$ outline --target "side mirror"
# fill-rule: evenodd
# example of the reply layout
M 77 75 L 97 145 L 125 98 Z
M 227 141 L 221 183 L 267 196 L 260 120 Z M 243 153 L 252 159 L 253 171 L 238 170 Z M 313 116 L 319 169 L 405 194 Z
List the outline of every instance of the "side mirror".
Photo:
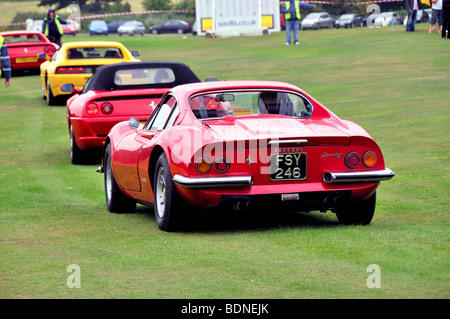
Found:
M 206 77 L 205 82 L 209 82 L 220 81 L 216 78 L 207 78 Z
M 131 54 L 132 52 L 132 56 L 137 57 L 141 56 L 140 55 L 140 51 L 132 51 Z
M 129 127 L 136 129 L 138 129 L 140 124 L 140 121 L 138 119 L 134 118 L 130 118 L 129 123 L 128 122 Z

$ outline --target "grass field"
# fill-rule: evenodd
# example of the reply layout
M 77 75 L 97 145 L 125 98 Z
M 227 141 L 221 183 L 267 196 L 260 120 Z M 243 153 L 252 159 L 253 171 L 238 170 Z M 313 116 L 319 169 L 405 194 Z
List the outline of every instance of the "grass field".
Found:
M 449 169 L 450 41 L 441 40 L 438 34 L 427 35 L 428 25 L 418 25 L 418 32 L 406 34 L 402 26 L 379 29 L 325 30 L 300 32 L 301 46 L 284 46 L 285 32 L 268 36 L 207 39 L 189 36 L 125 37 L 108 36 L 108 40 L 120 40 L 130 49 L 141 50 L 143 60 L 171 60 L 187 63 L 201 78 L 278 80 L 292 83 L 306 90 L 340 117 L 352 120 L 363 126 L 379 144 L 385 156 L 386 166 L 395 171 L 397 177 L 379 186 L 377 209 L 373 222 L 368 226 L 340 226 L 332 213 L 314 213 L 232 214 L 225 216 L 209 216 L 202 220 L 193 221 L 191 231 L 172 233 L 159 232 L 151 208 L 140 206 L 135 214 L 116 215 L 108 212 L 104 201 L 103 176 L 94 172 L 98 165 L 70 165 L 69 139 L 64 106 L 48 107 L 40 97 L 40 83 L 37 75 L 15 77 L 10 88 L 0 88 L 0 298 L 265 298 L 288 299 L 307 298 L 446 299 L 450 298 L 449 217 Z M 71 273 L 65 271 L 71 263 L 80 266 L 81 288 L 69 289 L 65 281 Z M 370 274 L 366 268 L 372 264 L 379 265 L 381 273 L 381 288 L 368 288 L 366 281 Z M 78 36 L 64 41 L 96 38 Z

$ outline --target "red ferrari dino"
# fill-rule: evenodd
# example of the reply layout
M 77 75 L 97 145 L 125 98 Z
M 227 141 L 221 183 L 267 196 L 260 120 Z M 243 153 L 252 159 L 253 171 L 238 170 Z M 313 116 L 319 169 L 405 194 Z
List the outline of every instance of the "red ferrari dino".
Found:
M 71 160 L 73 164 L 80 164 L 90 157 L 90 150 L 101 150 L 107 135 L 111 128 L 117 123 L 135 116 L 138 120 L 145 121 L 152 112 L 164 93 L 169 89 L 177 85 L 196 82 L 200 81 L 188 66 L 180 63 L 155 61 L 157 62 L 137 62 L 110 64 L 98 67 L 94 74 L 88 81 L 81 92 L 77 92 L 67 102 L 67 116 L 71 145 Z M 64 84 L 62 90 L 73 92 L 73 84 Z
M 236 210 L 256 208 L 269 205 L 294 207 L 300 211 L 333 210 L 340 222 L 352 224 L 369 224 L 373 217 L 376 204 L 376 191 L 380 181 L 391 179 L 395 174 L 386 167 L 380 148 L 363 128 L 352 122 L 340 119 L 308 94 L 295 86 L 286 83 L 265 81 L 220 81 L 177 86 L 166 93 L 145 124 L 134 118 L 116 125 L 111 131 L 105 141 L 102 167 L 98 171 L 105 173 L 104 179 L 107 208 L 112 212 L 132 212 L 135 208 L 136 202 L 153 207 L 159 229 L 167 231 L 177 229 L 177 223 L 186 211 L 186 204 L 194 208 L 203 209 L 221 206 Z

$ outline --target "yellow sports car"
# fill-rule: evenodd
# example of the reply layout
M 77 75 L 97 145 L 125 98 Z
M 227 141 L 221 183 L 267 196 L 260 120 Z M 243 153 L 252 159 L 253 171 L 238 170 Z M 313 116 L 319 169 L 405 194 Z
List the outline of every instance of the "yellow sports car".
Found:
M 81 90 L 87 81 L 99 66 L 109 64 L 124 62 L 140 62 L 134 57 L 139 56 L 139 51 L 134 51 L 130 52 L 124 45 L 118 42 L 106 41 L 86 41 L 82 42 L 72 42 L 64 43 L 51 59 L 41 64 L 40 69 L 40 75 L 42 98 L 47 100 L 48 105 L 56 104 L 57 98 L 64 95 L 68 97 L 73 93 L 63 88 L 64 84 L 71 83 L 74 88 Z

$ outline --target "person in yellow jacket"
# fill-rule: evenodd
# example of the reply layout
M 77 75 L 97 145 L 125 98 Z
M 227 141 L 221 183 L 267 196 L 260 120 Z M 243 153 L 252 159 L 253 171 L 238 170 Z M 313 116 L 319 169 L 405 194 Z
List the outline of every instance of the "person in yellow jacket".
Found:
M 61 23 L 62 24 L 67 24 L 67 21 L 59 18 L 60 17 L 56 14 L 54 9 L 49 9 L 46 18 L 44 18 L 42 29 L 44 34 L 50 41 L 55 43 L 61 46 L 61 38 L 63 35 L 63 31 Z
M 286 26 L 286 33 L 287 31 L 286 39 L 286 45 L 290 45 L 291 41 L 291 34 L 293 31 L 294 37 L 294 44 L 299 45 L 298 36 L 301 16 L 300 12 L 300 8 L 315 8 L 315 5 L 313 5 L 301 2 L 298 0 L 291 0 L 287 1 L 283 7 L 282 6 L 281 12 L 285 14 Z
M 7 47 L 5 43 L 4 39 L 0 34 L 0 56 L 1 62 L 0 75 L 1 77 L 2 71 L 5 76 L 5 87 L 8 87 L 11 83 L 11 73 L 12 71 L 10 62 L 10 58 L 8 52 Z

